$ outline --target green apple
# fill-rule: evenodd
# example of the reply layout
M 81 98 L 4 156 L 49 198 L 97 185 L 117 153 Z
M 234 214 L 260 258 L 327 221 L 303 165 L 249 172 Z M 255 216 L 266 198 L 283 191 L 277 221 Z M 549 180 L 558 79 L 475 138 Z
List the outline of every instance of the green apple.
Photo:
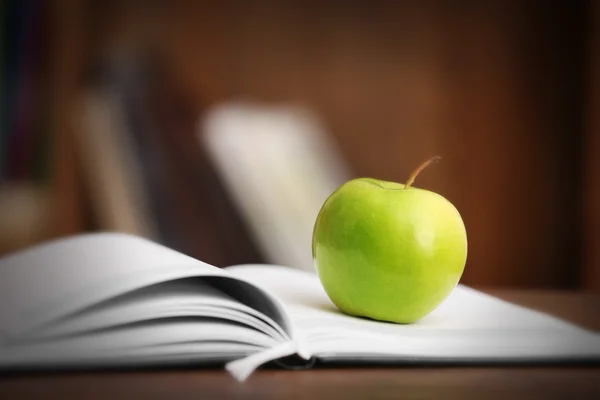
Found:
M 457 209 L 446 199 L 437 193 L 412 187 L 412 183 L 420 171 L 438 158 L 434 157 L 419 167 L 405 184 L 382 181 L 370 178 L 360 178 L 346 182 L 329 197 L 321 208 L 314 227 L 312 249 L 316 269 L 325 291 L 337 307 L 347 314 L 398 323 L 412 323 L 426 316 L 445 300 L 457 285 L 463 273 L 467 256 L 467 239 L 465 226 Z

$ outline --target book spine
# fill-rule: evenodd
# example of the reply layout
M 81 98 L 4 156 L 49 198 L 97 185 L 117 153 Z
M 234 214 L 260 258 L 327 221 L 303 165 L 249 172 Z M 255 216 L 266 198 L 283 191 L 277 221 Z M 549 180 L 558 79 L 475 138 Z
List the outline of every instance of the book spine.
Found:
M 42 7 L 37 0 L 27 0 L 22 3 L 23 8 L 22 17 L 20 52 L 17 63 L 18 74 L 17 87 L 15 97 L 14 124 L 12 128 L 9 144 L 11 151 L 11 159 L 8 167 L 11 179 L 21 181 L 31 179 L 31 168 L 35 151 L 35 144 L 39 129 L 39 120 L 41 113 L 39 101 L 40 85 L 41 45 L 40 28 L 42 27 L 41 14 Z
M 12 152 L 10 145 L 14 123 L 14 119 L 18 77 L 18 63 L 22 41 L 22 32 L 24 3 L 13 1 L 3 2 L 3 16 L 4 22 L 1 27 L 4 31 L 4 52 L 2 96 L 2 116 L 0 130 L 0 141 L 2 148 L 0 154 L 0 176 L 4 180 L 9 180 L 10 174 L 8 170 Z
M 115 56 L 107 58 L 103 64 L 99 66 L 99 83 L 114 92 L 120 100 L 118 105 L 124 118 L 123 122 L 126 127 L 121 133 L 130 145 L 130 156 L 134 160 L 132 164 L 138 181 L 138 189 L 147 209 L 148 219 L 152 221 L 155 239 L 165 245 L 175 248 L 173 237 L 173 220 L 163 212 L 168 206 L 164 200 L 164 188 L 159 184 L 164 178 L 164 161 L 161 150 L 155 142 L 154 133 L 155 128 L 151 113 L 147 110 L 143 100 L 145 95 L 143 71 L 136 56 Z

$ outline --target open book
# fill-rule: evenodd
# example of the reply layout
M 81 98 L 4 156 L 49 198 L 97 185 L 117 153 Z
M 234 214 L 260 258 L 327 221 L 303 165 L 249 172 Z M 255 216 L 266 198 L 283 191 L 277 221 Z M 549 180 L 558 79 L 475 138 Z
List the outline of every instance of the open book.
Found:
M 310 365 L 315 362 L 448 363 L 546 362 L 600 360 L 600 335 L 535 311 L 513 305 L 460 285 L 444 303 L 421 321 L 410 325 L 400 325 L 347 316 L 338 311 L 325 294 L 315 274 L 279 266 L 249 265 L 219 269 L 144 239 L 122 234 L 103 233 L 78 236 L 53 242 L 0 259 L 0 369 L 153 366 L 223 364 L 238 380 L 244 380 L 255 368 L 273 360 L 284 366 Z

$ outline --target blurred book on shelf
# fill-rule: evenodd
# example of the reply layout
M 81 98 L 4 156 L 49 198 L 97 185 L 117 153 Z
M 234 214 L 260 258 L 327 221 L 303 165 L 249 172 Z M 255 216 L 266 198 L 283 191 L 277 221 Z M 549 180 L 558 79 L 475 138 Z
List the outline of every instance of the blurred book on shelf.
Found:
M 26 182 L 0 185 L 0 254 L 24 248 L 30 245 L 46 240 L 48 232 L 42 227 L 47 227 L 50 221 L 51 210 L 50 205 L 50 194 L 46 187 Z
M 311 247 L 313 226 L 322 205 L 332 192 L 351 177 L 349 168 L 318 117 L 309 110 L 300 106 L 259 104 L 250 102 L 234 102 L 213 107 L 204 114 L 199 129 L 199 139 L 207 148 L 220 176 L 251 230 L 268 262 L 308 270 L 313 270 Z
M 125 117 L 115 93 L 108 89 L 98 88 L 85 90 L 82 101 L 81 124 L 78 129 L 84 175 L 87 179 L 87 189 L 93 201 L 92 207 L 98 226 L 105 230 L 130 233 L 152 239 L 156 239 L 155 224 L 148 208 L 148 199 L 141 186 L 140 166 L 137 162 L 131 136 L 128 132 Z
M 239 213 L 227 195 L 219 178 L 196 138 L 195 122 L 196 117 L 160 65 L 151 59 L 131 53 L 121 54 L 115 52 L 97 65 L 90 83 L 85 90 L 79 130 L 79 142 L 89 196 L 96 229 L 134 233 L 149 238 L 209 263 L 219 266 L 262 261 L 253 239 L 241 221 Z
M 81 126 L 79 130 L 81 153 L 96 229 L 127 232 L 150 238 L 175 249 L 218 266 L 265 261 L 307 269 L 312 269 L 311 239 L 314 222 L 321 206 L 328 196 L 350 176 L 347 166 L 316 115 L 299 106 L 233 101 L 206 107 L 198 122 L 198 116 L 178 89 L 167 69 L 150 57 L 115 52 L 98 65 L 84 96 Z
M 51 101 L 48 97 L 48 53 L 50 45 L 48 38 L 48 8 L 42 1 L 26 0 L 21 2 L 13 1 L 0 2 L 0 254 L 36 243 L 51 235 L 50 219 L 52 198 L 50 189 L 52 171 L 49 162 L 53 148 L 52 136 L 49 128 Z
M 112 44 L 88 58 L 77 55 L 78 49 L 66 30 L 50 41 L 47 29 L 60 29 L 65 14 L 54 16 L 41 1 L 1 2 L 0 49 L 0 241 L 0 255 L 58 236 L 93 230 L 125 232 L 145 237 L 217 266 L 266 261 L 306 269 L 312 268 L 311 238 L 314 221 L 323 201 L 351 175 L 317 115 L 300 106 L 211 99 L 203 109 L 187 97 L 170 65 L 146 43 Z M 61 62 L 52 63 L 52 52 L 62 55 Z M 66 224 L 64 215 L 76 222 Z

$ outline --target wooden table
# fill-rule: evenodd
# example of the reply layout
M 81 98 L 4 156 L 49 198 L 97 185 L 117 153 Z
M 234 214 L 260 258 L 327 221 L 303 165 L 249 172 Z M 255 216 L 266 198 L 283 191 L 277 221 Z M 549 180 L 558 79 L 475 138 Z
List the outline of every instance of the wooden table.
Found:
M 467 367 L 427 368 L 423 367 L 355 368 L 321 368 L 304 371 L 262 370 L 251 376 L 247 382 L 239 384 L 221 370 L 118 372 L 101 372 L 10 375 L 0 378 L 0 399 L 41 398 L 174 398 L 239 398 L 308 399 L 325 398 L 329 399 L 428 398 L 444 399 L 457 398 L 487 399 L 492 398 L 568 398 L 572 400 L 592 398 L 600 399 L 600 366 L 570 366 L 526 367 Z M 580 293 L 549 291 L 487 290 L 492 294 L 510 301 L 550 313 L 590 328 L 600 331 L 600 296 Z

